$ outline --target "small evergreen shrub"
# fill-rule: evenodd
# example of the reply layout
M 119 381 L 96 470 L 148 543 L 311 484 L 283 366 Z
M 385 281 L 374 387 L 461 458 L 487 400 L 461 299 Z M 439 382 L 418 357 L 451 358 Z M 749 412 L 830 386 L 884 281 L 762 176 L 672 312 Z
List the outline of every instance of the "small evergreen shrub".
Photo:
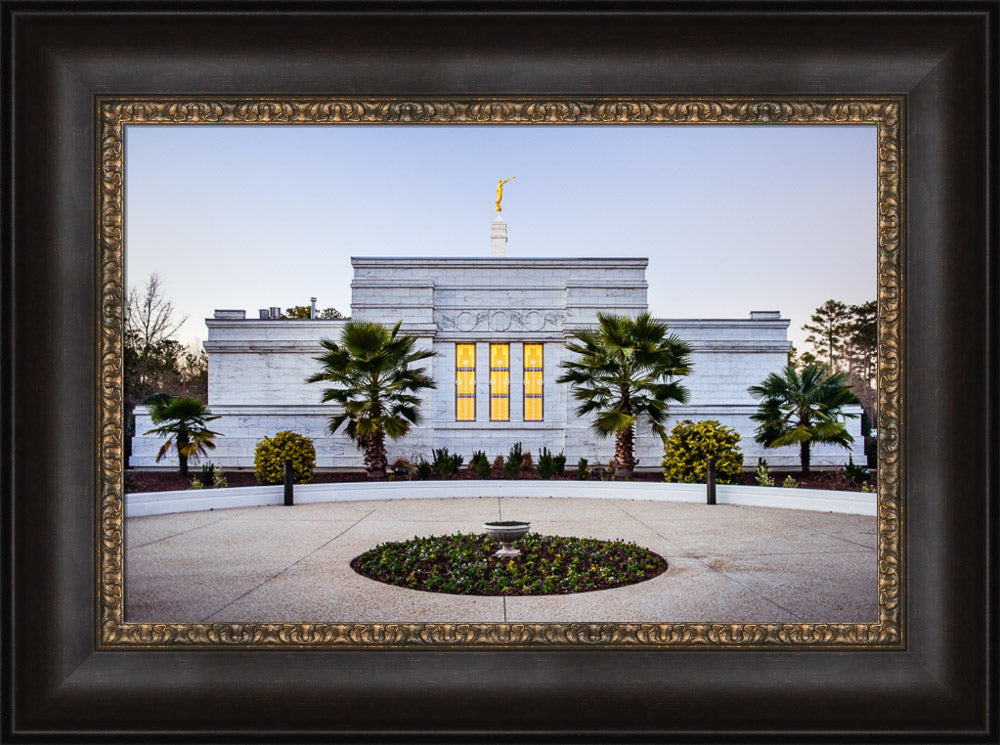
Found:
M 565 476 L 565 471 L 566 457 L 565 453 L 561 451 L 558 455 L 553 455 L 553 463 L 556 475 L 561 476 Z
M 217 468 L 211 462 L 201 465 L 201 475 L 193 479 L 189 488 L 192 489 L 217 488 L 224 488 L 228 486 L 228 483 L 221 468 Z
M 505 479 L 515 479 L 519 476 L 524 458 L 522 450 L 522 444 L 518 441 L 510 450 L 506 461 L 503 466 L 503 474 Z
M 615 481 L 616 477 L 615 474 L 617 467 L 616 459 L 612 458 L 602 470 L 601 479 L 603 481 Z
M 706 461 L 709 456 L 714 456 L 716 480 L 719 484 L 739 483 L 743 462 L 739 433 L 713 420 L 692 421 L 683 419 L 672 430 L 665 444 L 663 464 L 665 481 L 676 483 L 706 483 Z
M 844 468 L 843 473 L 851 485 L 859 486 L 867 482 L 869 474 L 866 467 L 854 464 L 852 455 L 850 455 L 848 464 Z
M 782 482 L 782 487 L 787 488 L 794 488 L 798 487 L 798 483 L 789 473 L 786 477 L 783 483 Z
M 503 455 L 498 454 L 494 460 L 491 467 L 490 477 L 494 479 L 501 479 L 505 477 L 506 466 Z
M 418 480 L 430 480 L 434 474 L 434 468 L 432 464 L 421 457 L 416 464 L 414 471 L 415 475 Z
M 225 488 L 229 485 L 222 469 L 209 462 L 201 466 L 201 477 L 196 477 L 192 480 L 191 489 L 214 488 Z
M 755 475 L 755 481 L 758 486 L 769 487 L 774 487 L 774 480 L 770 473 L 766 460 L 762 458 L 758 458 L 758 462 Z
M 540 452 L 537 468 L 539 478 L 548 480 L 555 472 L 555 465 L 553 457 L 547 447 L 543 446 Z
M 469 467 L 472 473 L 479 479 L 489 479 L 491 472 L 491 465 L 484 451 L 474 451 Z
M 577 466 L 577 480 L 587 480 L 590 475 L 590 469 L 587 458 L 579 458 Z
M 553 455 L 549 449 L 543 446 L 540 453 L 537 468 L 537 473 L 540 478 L 545 479 L 549 479 L 553 475 L 563 476 L 565 472 L 566 455 L 562 452 L 557 455 Z
M 307 483 L 311 481 L 316 457 L 315 448 L 310 438 L 290 431 L 280 431 L 270 438 L 266 437 L 256 445 L 254 461 L 255 476 L 259 484 L 281 484 L 284 480 L 284 461 L 290 459 L 294 483 Z
M 461 468 L 464 458 L 459 454 L 449 454 L 447 447 L 433 450 L 433 455 L 432 468 L 436 476 L 441 479 L 450 479 Z

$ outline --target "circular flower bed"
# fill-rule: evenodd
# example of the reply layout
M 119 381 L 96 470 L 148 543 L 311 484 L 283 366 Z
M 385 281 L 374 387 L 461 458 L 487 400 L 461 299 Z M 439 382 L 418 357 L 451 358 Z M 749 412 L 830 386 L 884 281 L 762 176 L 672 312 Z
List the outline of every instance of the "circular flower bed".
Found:
M 501 545 L 485 534 L 461 534 L 437 536 L 381 544 L 351 561 L 352 568 L 364 577 L 398 586 L 434 592 L 473 595 L 540 595 L 573 593 L 619 587 L 651 579 L 667 570 L 667 562 L 660 556 L 633 543 L 582 538 L 529 534 L 516 543 L 522 554 L 511 558 L 498 558 L 493 555 Z

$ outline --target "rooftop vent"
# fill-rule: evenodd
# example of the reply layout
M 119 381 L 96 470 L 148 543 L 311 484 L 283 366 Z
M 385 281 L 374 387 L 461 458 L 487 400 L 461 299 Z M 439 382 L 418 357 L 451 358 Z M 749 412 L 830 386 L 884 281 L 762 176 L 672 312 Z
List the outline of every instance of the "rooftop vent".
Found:
M 239 320 L 245 319 L 246 315 L 246 310 L 222 309 L 214 309 L 214 319 Z

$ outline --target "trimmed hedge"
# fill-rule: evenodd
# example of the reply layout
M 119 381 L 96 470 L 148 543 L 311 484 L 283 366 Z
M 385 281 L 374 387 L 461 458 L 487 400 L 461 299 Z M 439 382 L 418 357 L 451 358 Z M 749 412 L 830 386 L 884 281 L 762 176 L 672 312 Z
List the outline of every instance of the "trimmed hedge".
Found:
M 713 420 L 692 421 L 684 419 L 673 428 L 666 442 L 663 463 L 665 481 L 676 483 L 706 483 L 706 461 L 708 456 L 714 456 L 715 462 L 716 483 L 729 484 L 739 483 L 742 472 L 743 456 L 740 446 L 741 437 L 738 432 Z
M 284 479 L 284 460 L 290 460 L 292 464 L 293 479 L 295 483 L 307 483 L 311 481 L 315 464 L 316 454 L 314 446 L 310 438 L 290 431 L 280 431 L 270 438 L 266 437 L 256 445 L 254 461 L 255 476 L 259 484 L 282 484 Z

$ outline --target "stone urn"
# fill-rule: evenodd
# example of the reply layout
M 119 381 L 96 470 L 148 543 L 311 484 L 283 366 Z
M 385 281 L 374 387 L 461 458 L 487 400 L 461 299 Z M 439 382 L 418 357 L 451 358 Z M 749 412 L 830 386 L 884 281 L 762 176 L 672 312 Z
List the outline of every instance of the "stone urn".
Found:
M 513 544 L 529 532 L 531 523 L 522 521 L 495 521 L 483 523 L 483 527 L 486 533 L 501 543 L 501 548 L 495 553 L 495 557 L 513 557 L 519 555 L 520 551 Z

